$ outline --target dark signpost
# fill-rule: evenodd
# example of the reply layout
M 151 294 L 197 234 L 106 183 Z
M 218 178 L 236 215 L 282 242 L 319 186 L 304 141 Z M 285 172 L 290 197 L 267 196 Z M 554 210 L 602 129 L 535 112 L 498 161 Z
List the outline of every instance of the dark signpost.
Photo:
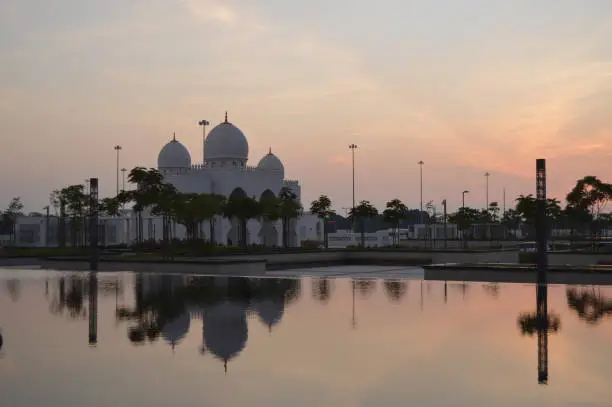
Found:
M 90 248 L 90 271 L 98 271 L 98 196 L 99 196 L 98 189 L 98 178 L 91 178 L 90 181 L 89 195 L 90 203 L 90 214 L 89 218 L 90 222 L 89 226 Z
M 537 260 L 536 309 L 538 353 L 538 383 L 543 384 L 547 384 L 548 378 L 548 329 L 549 325 L 548 321 L 547 300 L 547 238 L 548 230 L 546 209 L 547 205 L 546 188 L 546 164 L 545 159 L 536 159 L 536 195 L 537 201 L 536 224 Z

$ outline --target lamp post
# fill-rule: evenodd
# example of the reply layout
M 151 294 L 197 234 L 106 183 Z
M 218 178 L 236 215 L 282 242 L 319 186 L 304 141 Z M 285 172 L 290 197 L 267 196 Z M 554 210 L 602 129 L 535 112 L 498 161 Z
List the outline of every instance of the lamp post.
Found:
M 489 206 L 489 178 L 491 174 L 488 172 L 487 171 L 484 175 L 486 180 L 486 195 L 485 193 L 486 199 L 486 203 L 485 210 L 488 210 Z
M 352 160 L 352 207 L 354 211 L 355 205 L 355 150 L 359 147 L 355 144 L 351 144 L 350 143 L 349 148 L 351 150 Z
M 122 190 L 125 191 L 126 189 L 126 183 L 125 185 L 126 178 L 126 174 L 127 170 L 126 168 L 122 168 L 121 170 L 122 174 Z
M 419 218 L 422 224 L 423 200 L 423 168 L 424 162 L 420 161 L 417 163 L 420 167 L 420 211 Z
M 204 148 L 206 137 L 206 126 L 210 125 L 210 122 L 206 120 L 203 119 L 198 122 L 198 125 L 202 126 L 203 132 L 203 145 L 202 143 L 203 148 Z M 204 163 L 204 152 L 203 155 L 203 159 L 202 163 Z
M 119 167 L 120 169 L 119 162 L 119 158 L 120 152 L 122 149 L 123 148 L 119 145 L 117 145 L 113 148 L 116 152 L 116 195 L 119 195 Z
M 469 193 L 469 191 L 468 190 L 464 190 L 462 193 L 462 218 L 465 218 L 465 195 Z M 465 233 L 463 227 L 464 226 L 463 223 L 465 222 L 462 222 L 461 229 L 461 237 L 463 241 L 463 245 L 465 249 L 465 247 L 467 242 L 465 240 Z

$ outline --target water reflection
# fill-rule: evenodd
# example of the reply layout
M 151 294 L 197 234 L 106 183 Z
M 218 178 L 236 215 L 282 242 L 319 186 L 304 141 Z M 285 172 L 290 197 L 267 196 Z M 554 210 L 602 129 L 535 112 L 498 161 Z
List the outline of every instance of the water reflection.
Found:
M 326 278 L 313 278 L 311 283 L 312 285 L 312 296 L 318 301 L 324 303 L 328 302 L 334 290 L 335 280 Z
M 407 290 L 408 284 L 406 281 L 396 280 L 385 280 L 384 282 L 385 292 L 388 298 L 392 302 L 399 302 L 405 294 Z
M 612 316 L 612 299 L 606 297 L 602 294 L 600 286 L 599 288 L 594 286 L 589 288 L 584 287 L 580 288 L 567 288 L 566 293 L 568 307 L 577 313 L 580 319 L 590 324 L 598 324 L 605 316 Z
M 19 300 L 20 296 L 20 281 L 16 279 L 7 279 L 5 283 L 6 285 L 6 289 L 9 294 L 10 297 L 13 302 L 17 302 Z
M 425 281 L 423 287 L 425 309 L 420 313 L 420 281 L 399 279 L 375 280 L 337 278 L 296 280 L 173 276 L 93 273 L 87 274 L 46 276 L 31 282 L 21 278 L 21 300 L 14 304 L 7 290 L 0 290 L 0 323 L 7 342 L 0 349 L 0 391 L 5 392 L 21 382 L 30 383 L 8 400 L 15 406 L 27 405 L 29 395 L 49 392 L 46 382 L 52 379 L 54 391 L 50 405 L 75 405 L 78 396 L 83 405 L 122 405 L 111 395 L 97 404 L 85 403 L 94 386 L 62 404 L 60 400 L 72 386 L 66 378 L 51 372 L 70 371 L 98 385 L 102 381 L 131 396 L 131 405 L 172 405 L 152 384 L 156 383 L 180 405 L 199 405 L 189 390 L 196 388 L 210 396 L 210 405 L 287 405 L 285 394 L 294 396 L 305 405 L 399 405 L 408 397 L 417 405 L 489 405 L 499 396 L 499 405 L 552 406 L 563 405 L 577 376 L 585 378 L 571 390 L 587 400 L 607 400 L 612 391 L 599 382 L 612 374 L 608 344 L 612 328 L 605 316 L 608 309 L 605 287 L 571 287 Z M 548 358 L 554 361 L 549 390 L 538 390 L 529 372 L 538 369 L 538 382 L 548 383 Z M 123 388 L 123 381 L 143 392 Z M 120 287 L 126 287 L 125 298 L 119 297 Z M 45 338 L 39 338 L 38 331 L 46 332 Z M 94 352 L 86 343 L 97 344 Z M 451 403 L 441 393 L 453 396 Z M 83 336 L 89 327 L 89 341 Z M 52 314 L 45 309 L 53 304 Z M 533 351 L 537 344 L 537 361 Z

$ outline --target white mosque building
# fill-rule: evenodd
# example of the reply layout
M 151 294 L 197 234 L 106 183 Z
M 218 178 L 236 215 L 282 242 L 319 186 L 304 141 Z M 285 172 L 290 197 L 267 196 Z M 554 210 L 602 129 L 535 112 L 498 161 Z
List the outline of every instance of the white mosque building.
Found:
M 247 138 L 239 128 L 229 121 L 226 112 L 225 120 L 210 131 L 203 143 L 203 163 L 192 164 L 191 153 L 175 136 L 162 148 L 158 156 L 158 169 L 164 177 L 165 181 L 173 185 L 182 193 L 212 193 L 229 197 L 238 195 L 253 197 L 259 200 L 278 195 L 282 188 L 289 188 L 301 202 L 301 189 L 299 181 L 285 179 L 284 164 L 271 150 L 261 158 L 256 166 L 248 165 L 249 149 Z M 280 246 L 282 242 L 282 230 L 281 221 L 268 221 L 250 220 L 247 225 L 247 243 L 269 246 Z M 290 223 L 288 243 L 292 246 L 299 246 L 303 240 L 322 240 L 323 222 L 315 216 L 306 213 Z M 214 241 L 222 244 L 237 245 L 239 240 L 239 223 L 217 216 Z M 148 226 L 154 230 L 145 233 L 145 238 L 161 239 L 162 220 L 151 218 Z M 184 237 L 186 231 L 178 224 L 173 232 L 178 239 Z M 208 227 L 202 228 L 206 238 L 210 239 Z M 308 203 L 301 203 L 307 210 Z
M 181 193 L 212 193 L 228 197 L 238 195 L 248 196 L 260 200 L 272 195 L 277 196 L 283 187 L 290 189 L 302 204 L 305 211 L 299 218 L 290 222 L 288 242 L 291 247 L 300 246 L 304 240 L 323 241 L 323 222 L 307 212 L 309 203 L 301 201 L 301 188 L 298 181 L 285 179 L 284 165 L 271 149 L 261 158 L 256 166 L 249 165 L 249 147 L 247 139 L 243 132 L 229 121 L 226 113 L 225 120 L 210 131 L 203 143 L 203 162 L 193 164 L 189 150 L 175 136 L 163 146 L 158 156 L 158 169 L 164 177 L 165 182 L 172 183 Z M 18 218 L 14 243 L 9 241 L 9 236 L 0 236 L 0 246 L 11 243 L 21 246 L 57 246 L 58 222 L 56 217 L 49 222 L 43 215 L 33 216 L 22 216 Z M 100 243 L 104 245 L 131 244 L 137 236 L 134 211 L 122 209 L 120 217 L 100 216 L 101 232 Z M 282 221 L 263 221 L 252 219 L 247 224 L 247 244 L 258 244 L 272 247 L 282 245 Z M 239 222 L 217 216 L 214 220 L 214 241 L 218 244 L 239 245 Z M 145 211 L 143 215 L 142 231 L 144 240 L 162 240 L 162 218 Z M 182 239 L 186 237 L 186 228 L 178 223 L 172 226 L 173 238 Z M 201 230 L 205 238 L 210 240 L 209 227 L 203 226 Z

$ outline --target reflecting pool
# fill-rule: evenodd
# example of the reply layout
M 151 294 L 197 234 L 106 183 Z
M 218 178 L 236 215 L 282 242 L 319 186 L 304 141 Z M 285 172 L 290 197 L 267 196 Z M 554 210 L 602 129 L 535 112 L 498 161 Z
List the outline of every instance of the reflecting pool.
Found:
M 300 278 L 241 278 L 119 273 L 63 273 L 48 271 L 0 271 L 0 390 L 3 406 L 84 406 L 97 407 L 120 406 L 407 406 L 609 406 L 612 399 L 612 287 L 551 285 L 537 290 L 533 284 L 449 283 L 397 277 L 385 280 L 380 273 L 355 276 L 340 273 L 335 277 L 317 277 L 315 272 Z

